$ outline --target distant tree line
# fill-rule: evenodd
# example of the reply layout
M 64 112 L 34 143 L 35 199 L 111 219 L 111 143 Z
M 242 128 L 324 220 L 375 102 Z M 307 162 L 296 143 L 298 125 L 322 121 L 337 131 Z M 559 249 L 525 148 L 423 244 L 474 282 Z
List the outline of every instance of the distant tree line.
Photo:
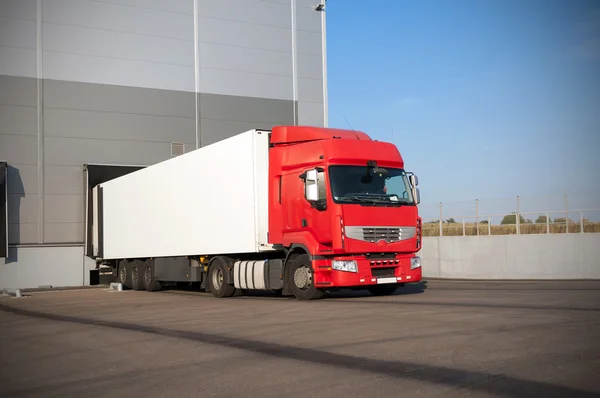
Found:
M 567 222 L 567 219 L 564 217 L 560 217 L 553 219 L 544 215 L 539 215 L 535 221 L 525 218 L 521 215 L 519 215 L 519 224 L 530 224 L 563 223 L 563 224 Z M 504 216 L 500 224 L 503 225 L 516 225 L 516 213 L 512 213 Z M 449 218 L 442 223 L 449 224 L 455 224 L 459 223 L 453 218 Z M 435 220 L 433 221 L 429 221 L 425 224 L 439 224 L 439 220 Z M 480 220 L 478 224 L 489 224 L 488 220 Z M 578 222 L 568 218 L 568 222 L 569 223 L 574 223 Z M 588 219 L 584 218 L 583 221 L 588 223 Z

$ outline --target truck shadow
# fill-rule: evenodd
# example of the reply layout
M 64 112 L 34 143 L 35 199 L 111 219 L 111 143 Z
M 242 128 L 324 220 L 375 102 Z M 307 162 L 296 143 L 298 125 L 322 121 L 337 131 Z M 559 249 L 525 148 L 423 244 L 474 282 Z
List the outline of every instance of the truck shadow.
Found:
M 370 297 L 375 297 L 367 290 L 362 289 L 360 290 L 344 290 L 329 292 L 327 294 L 327 299 L 357 298 Z M 394 296 L 409 295 L 420 294 L 424 293 L 427 288 L 427 281 L 422 281 L 415 283 L 409 283 L 400 288 L 394 293 L 388 296 Z
M 282 296 L 278 293 L 271 291 L 249 290 L 242 291 L 237 290 L 233 297 L 262 298 L 267 298 L 285 300 L 296 300 L 295 296 Z M 325 296 L 326 299 L 340 299 L 372 297 L 374 296 L 364 289 L 358 290 L 348 290 L 328 291 Z M 167 285 L 161 288 L 161 293 L 206 294 L 211 295 L 200 289 L 196 284 L 185 285 L 181 284 L 177 285 Z M 395 293 L 389 296 L 411 295 L 424 293 L 427 288 L 427 281 L 407 284 L 403 287 L 399 288 Z

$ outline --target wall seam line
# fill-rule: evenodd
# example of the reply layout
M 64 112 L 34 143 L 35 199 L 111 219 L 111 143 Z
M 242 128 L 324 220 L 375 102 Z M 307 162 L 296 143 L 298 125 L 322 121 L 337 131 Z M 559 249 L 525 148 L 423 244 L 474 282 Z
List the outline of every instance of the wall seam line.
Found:
M 36 46 L 37 76 L 37 126 L 38 152 L 37 154 L 38 170 L 38 243 L 43 244 L 44 240 L 44 179 L 44 123 L 43 100 L 43 8 L 42 0 L 37 0 L 37 5 L 36 10 L 37 14 L 36 19 Z

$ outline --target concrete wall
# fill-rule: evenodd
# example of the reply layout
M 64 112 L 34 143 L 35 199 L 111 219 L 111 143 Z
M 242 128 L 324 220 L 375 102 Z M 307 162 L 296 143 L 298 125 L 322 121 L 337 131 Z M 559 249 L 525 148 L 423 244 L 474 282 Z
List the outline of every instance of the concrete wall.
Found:
M 0 281 L 0 290 L 19 288 L 35 288 L 50 285 L 54 287 L 73 286 L 82 286 L 89 285 L 89 270 L 95 269 L 95 263 L 84 256 L 83 246 L 56 246 L 52 247 L 45 246 L 41 247 L 10 248 L 8 257 L 0 260 L 0 266 L 2 270 Z
M 425 277 L 442 278 L 487 279 L 600 279 L 600 234 L 552 234 L 548 235 L 467 236 L 451 237 L 425 237 L 423 243 L 423 248 L 420 253 L 423 263 L 423 272 Z

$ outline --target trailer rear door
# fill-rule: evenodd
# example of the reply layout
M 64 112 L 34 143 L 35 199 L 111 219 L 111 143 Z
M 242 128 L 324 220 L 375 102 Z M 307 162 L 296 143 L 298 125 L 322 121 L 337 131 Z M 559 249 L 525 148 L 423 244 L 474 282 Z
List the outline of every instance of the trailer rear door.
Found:
M 132 165 L 117 165 L 95 164 L 84 164 L 84 181 L 86 194 L 85 201 L 85 255 L 92 258 L 97 257 L 94 252 L 98 250 L 100 242 L 97 240 L 101 238 L 97 235 L 98 231 L 94 226 L 100 217 L 97 212 L 98 206 L 93 190 L 96 186 L 105 182 L 144 168 L 148 166 Z

